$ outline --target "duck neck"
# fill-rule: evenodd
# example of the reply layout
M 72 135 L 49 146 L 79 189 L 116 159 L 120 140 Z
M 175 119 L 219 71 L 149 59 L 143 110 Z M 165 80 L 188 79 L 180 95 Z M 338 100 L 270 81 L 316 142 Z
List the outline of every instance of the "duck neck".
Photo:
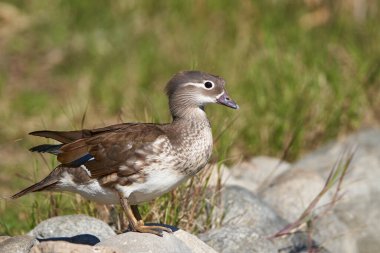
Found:
M 204 110 L 204 106 L 180 106 L 180 107 L 170 104 L 170 111 L 173 119 L 173 123 L 182 122 L 200 122 L 198 123 L 205 122 L 209 123 L 208 122 L 207 116 Z

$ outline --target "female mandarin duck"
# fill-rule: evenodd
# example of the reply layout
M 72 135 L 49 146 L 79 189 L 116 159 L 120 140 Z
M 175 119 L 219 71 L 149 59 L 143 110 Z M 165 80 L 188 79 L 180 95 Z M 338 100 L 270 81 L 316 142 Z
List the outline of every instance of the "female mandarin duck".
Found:
M 77 193 L 88 199 L 105 204 L 113 204 L 120 203 L 128 219 L 132 231 L 162 235 L 162 231 L 171 232 L 169 228 L 162 226 L 145 226 L 138 211 L 137 204 L 151 200 L 171 190 L 204 168 L 211 156 L 213 143 L 211 128 L 204 109 L 205 104 L 215 103 L 238 109 L 238 105 L 230 99 L 225 89 L 225 81 L 220 77 L 198 71 L 185 71 L 176 74 L 167 84 L 166 91 L 169 101 L 169 107 L 173 119 L 171 123 L 164 124 L 142 123 L 124 123 L 91 130 L 86 129 L 77 131 L 37 131 L 29 134 L 53 139 L 62 143 L 57 145 L 46 144 L 37 146 L 29 149 L 34 152 L 46 152 L 56 155 L 60 164 L 44 179 L 12 196 L 12 198 L 18 198 L 28 193 L 42 191 L 67 191 Z

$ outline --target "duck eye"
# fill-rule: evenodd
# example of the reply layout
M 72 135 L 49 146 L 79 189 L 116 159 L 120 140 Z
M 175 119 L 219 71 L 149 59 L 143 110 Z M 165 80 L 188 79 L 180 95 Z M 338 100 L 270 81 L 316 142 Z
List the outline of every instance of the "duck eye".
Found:
M 206 81 L 204 84 L 204 87 L 208 89 L 209 89 L 213 88 L 214 84 L 210 81 Z

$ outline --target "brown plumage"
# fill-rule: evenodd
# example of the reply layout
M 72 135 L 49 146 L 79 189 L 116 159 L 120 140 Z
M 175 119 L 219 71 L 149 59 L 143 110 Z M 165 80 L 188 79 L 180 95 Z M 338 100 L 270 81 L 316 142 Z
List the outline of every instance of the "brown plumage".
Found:
M 132 231 L 147 232 L 160 235 L 162 231 L 170 231 L 166 228 L 157 226 L 145 226 L 142 221 L 137 221 L 135 217 L 140 217 L 135 206 L 131 209 L 129 205 L 134 205 L 157 197 L 168 191 L 195 174 L 205 166 L 212 153 L 212 138 L 210 125 L 203 108 L 207 103 L 218 103 L 237 109 L 236 103 L 231 100 L 225 90 L 225 81 L 220 77 L 197 71 L 185 71 L 177 74 L 167 83 L 166 92 L 169 99 L 169 106 L 173 119 L 170 124 L 133 123 L 124 123 L 91 130 L 67 131 L 37 131 L 29 134 L 54 139 L 62 144 L 43 144 L 30 149 L 35 152 L 45 152 L 57 155 L 57 159 L 61 164 L 50 173 L 45 179 L 12 196 L 12 198 L 17 198 L 27 193 L 46 190 L 53 191 L 69 191 L 78 193 L 87 198 L 106 204 L 120 203 L 127 215 Z

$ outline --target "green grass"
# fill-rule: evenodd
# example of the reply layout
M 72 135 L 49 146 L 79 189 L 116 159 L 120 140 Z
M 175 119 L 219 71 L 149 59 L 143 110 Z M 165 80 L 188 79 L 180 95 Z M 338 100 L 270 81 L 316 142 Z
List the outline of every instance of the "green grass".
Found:
M 165 122 L 170 120 L 163 89 L 167 80 L 177 71 L 187 69 L 199 69 L 223 76 L 227 81 L 227 88 L 232 98 L 239 103 L 241 110 L 235 111 L 213 105 L 207 108 L 215 135 L 223 132 L 215 146 L 214 160 L 225 160 L 229 163 L 257 154 L 281 157 L 291 161 L 320 144 L 364 126 L 378 125 L 380 117 L 378 107 L 379 88 L 380 40 L 378 5 L 377 1 L 368 1 L 369 9 L 364 21 L 356 21 L 345 1 L 323 2 L 318 6 L 309 6 L 303 1 L 284 0 L 280 1 L 175 1 L 99 1 L 49 0 L 11 1 L 7 3 L 18 10 L 4 19 L 5 6 L 0 6 L 0 22 L 8 31 L 0 30 L 0 189 L 3 196 L 20 189 L 30 183 L 16 176 L 17 172 L 34 181 L 43 177 L 51 168 L 51 164 L 35 166 L 36 156 L 28 153 L 27 148 L 42 141 L 28 136 L 27 132 L 44 128 L 55 129 L 77 129 L 83 126 L 89 128 L 124 121 L 142 121 Z M 14 202 L 0 200 L 0 234 L 18 234 L 31 228 L 36 222 L 53 214 L 46 193 Z M 330 11 L 329 20 L 312 28 L 305 28 L 302 18 L 322 8 Z M 56 201 L 64 213 L 90 212 L 94 206 L 79 208 L 72 206 L 80 200 L 65 195 L 64 200 Z M 179 217 L 166 219 L 178 225 Z M 166 204 L 170 194 L 158 202 Z M 179 203 L 172 203 L 173 209 L 180 208 Z M 150 205 L 143 208 L 148 216 Z M 170 211 L 170 215 L 178 215 Z

